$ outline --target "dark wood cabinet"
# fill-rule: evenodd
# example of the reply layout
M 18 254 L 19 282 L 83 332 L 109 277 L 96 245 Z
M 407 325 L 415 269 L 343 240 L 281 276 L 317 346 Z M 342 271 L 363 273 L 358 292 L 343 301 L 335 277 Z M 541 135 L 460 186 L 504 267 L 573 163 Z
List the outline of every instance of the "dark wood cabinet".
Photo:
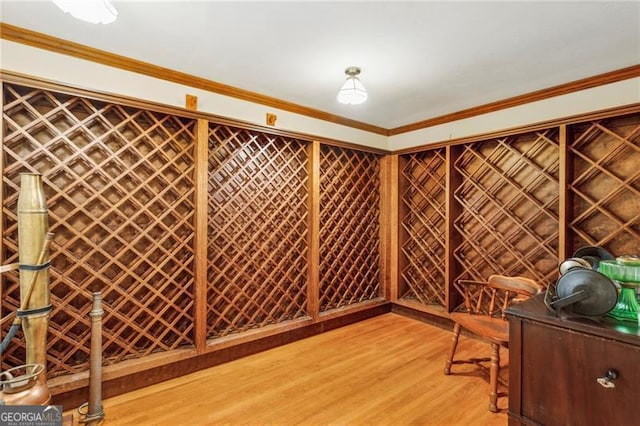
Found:
M 532 424 L 575 426 L 598 425 L 640 425 L 640 330 L 636 324 L 622 323 L 609 318 L 589 319 L 560 319 L 547 310 L 541 295 L 510 308 L 508 312 L 510 327 L 509 374 L 509 425 Z M 617 377 L 612 380 L 606 380 L 607 374 Z

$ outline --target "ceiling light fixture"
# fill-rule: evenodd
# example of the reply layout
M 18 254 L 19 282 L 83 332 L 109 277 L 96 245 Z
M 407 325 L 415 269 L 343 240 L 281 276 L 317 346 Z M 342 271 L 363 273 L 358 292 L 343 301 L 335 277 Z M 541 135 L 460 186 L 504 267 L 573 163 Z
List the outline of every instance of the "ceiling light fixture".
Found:
M 361 68 L 353 66 L 345 68 L 345 74 L 348 76 L 345 82 L 337 94 L 337 99 L 340 103 L 354 105 L 364 103 L 368 97 L 367 92 L 357 76 L 361 73 Z
M 116 20 L 118 13 L 109 0 L 52 0 L 60 9 L 66 13 L 68 13 L 75 18 L 94 24 L 102 23 L 103 24 L 107 24 Z

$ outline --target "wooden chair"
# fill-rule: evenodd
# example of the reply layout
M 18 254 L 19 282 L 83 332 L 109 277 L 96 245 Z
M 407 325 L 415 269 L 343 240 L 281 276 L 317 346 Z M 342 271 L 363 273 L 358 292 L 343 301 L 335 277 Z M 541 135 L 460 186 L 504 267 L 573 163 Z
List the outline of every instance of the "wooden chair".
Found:
M 463 295 L 467 312 L 456 312 L 451 314 L 451 319 L 455 322 L 453 340 L 444 370 L 445 375 L 451 374 L 451 364 L 470 363 L 478 365 L 485 373 L 488 369 L 481 363 L 490 361 L 489 375 L 490 381 L 489 404 L 489 411 L 498 412 L 497 405 L 500 362 L 500 346 L 508 347 L 509 335 L 508 323 L 503 312 L 512 303 L 524 300 L 540 292 L 544 288 L 532 280 L 521 277 L 509 277 L 498 275 L 491 275 L 486 283 L 473 281 L 461 280 L 455 285 Z M 467 360 L 453 360 L 462 327 L 463 328 L 491 343 L 491 358 L 474 358 Z

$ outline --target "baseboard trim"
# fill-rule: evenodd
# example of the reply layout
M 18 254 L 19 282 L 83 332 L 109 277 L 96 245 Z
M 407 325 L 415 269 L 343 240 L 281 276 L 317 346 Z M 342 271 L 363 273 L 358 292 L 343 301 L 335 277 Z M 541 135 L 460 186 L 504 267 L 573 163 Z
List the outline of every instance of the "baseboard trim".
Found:
M 393 303 L 391 307 L 391 312 L 400 315 L 408 317 L 450 331 L 453 327 L 453 323 L 450 319 L 420 310 L 404 305 Z

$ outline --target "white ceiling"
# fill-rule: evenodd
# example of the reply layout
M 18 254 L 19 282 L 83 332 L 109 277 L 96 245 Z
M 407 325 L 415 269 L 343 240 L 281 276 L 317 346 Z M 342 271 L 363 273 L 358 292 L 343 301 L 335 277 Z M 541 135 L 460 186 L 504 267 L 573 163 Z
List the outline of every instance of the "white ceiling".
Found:
M 382 127 L 391 128 L 588 77 L 640 63 L 640 2 L 516 2 L 322 2 L 112 1 L 119 12 L 118 21 L 107 25 L 92 25 L 73 19 L 48 1 L 11 1 L 1 0 L 0 19 L 7 23 L 226 84 Z M 344 68 L 354 65 L 362 67 L 361 79 L 369 93 L 369 100 L 361 106 L 347 106 L 337 103 L 335 96 L 344 79 Z

